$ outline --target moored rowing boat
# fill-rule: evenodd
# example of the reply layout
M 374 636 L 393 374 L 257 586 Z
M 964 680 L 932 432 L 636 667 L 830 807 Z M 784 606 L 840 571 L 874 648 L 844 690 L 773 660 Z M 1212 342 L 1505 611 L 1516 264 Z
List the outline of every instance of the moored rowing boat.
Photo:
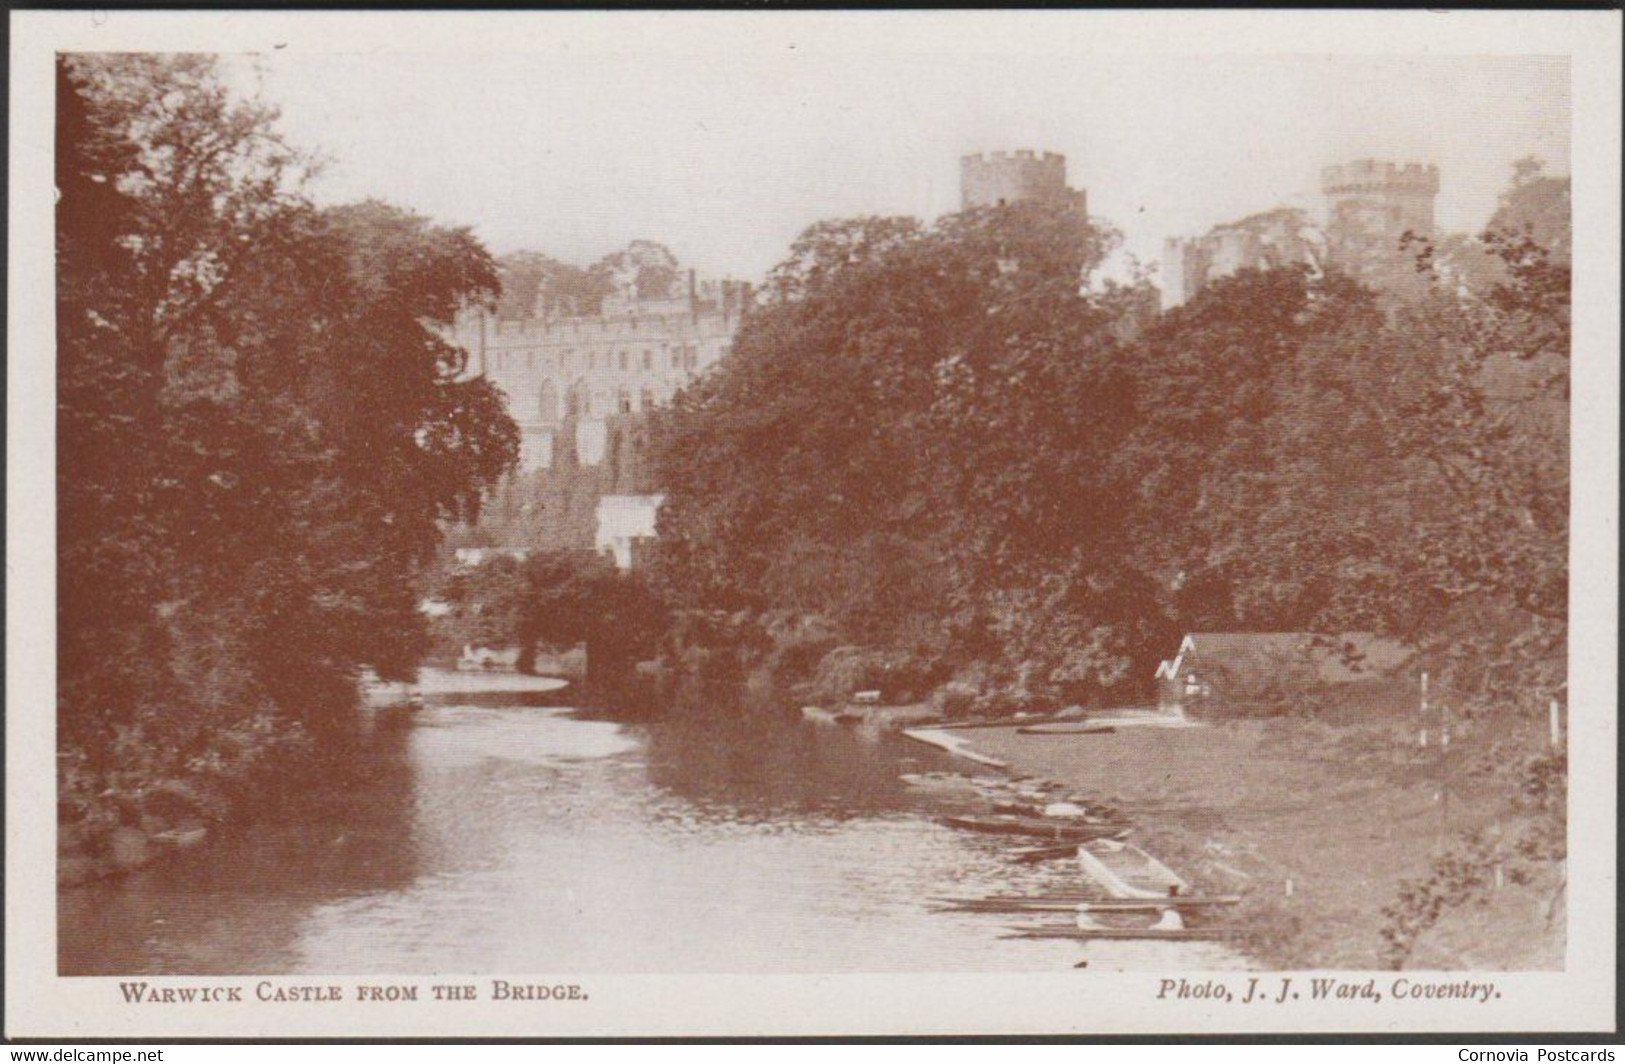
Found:
M 1114 899 L 1165 899 L 1188 893 L 1189 885 L 1163 863 L 1136 846 L 1119 840 L 1105 839 L 1093 845 L 1079 846 L 1078 859 L 1085 873 Z
M 1132 830 L 1126 825 L 1096 823 L 1074 818 L 1050 818 L 1009 814 L 996 814 L 985 816 L 949 816 L 943 818 L 943 822 L 953 827 L 985 833 L 1028 836 L 1078 842 L 1102 839 L 1120 838 Z
M 1089 940 L 1094 939 L 1153 939 L 1176 940 L 1214 940 L 1228 937 L 1228 931 L 1220 928 L 1205 928 L 1201 929 L 1148 927 L 1139 928 L 1113 927 L 1082 928 L 1060 925 L 1041 927 L 1013 928 L 1014 934 L 1000 936 L 1004 938 Z

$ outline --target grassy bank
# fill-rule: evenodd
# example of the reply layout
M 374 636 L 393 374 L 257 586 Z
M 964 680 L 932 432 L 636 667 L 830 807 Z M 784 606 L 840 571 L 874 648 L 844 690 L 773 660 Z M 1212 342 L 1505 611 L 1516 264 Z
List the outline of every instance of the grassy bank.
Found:
M 1514 856 L 1535 815 L 1518 808 L 1522 765 L 1545 749 L 1544 731 L 1526 717 L 1457 725 L 1448 757 L 1442 760 L 1437 742 L 1420 749 L 1415 729 L 1397 722 L 1332 722 L 1278 718 L 1179 728 L 1134 727 L 1092 736 L 1018 735 L 1013 728 L 963 732 L 974 748 L 1006 761 L 1013 772 L 1042 775 L 1118 807 L 1137 825 L 1137 841 L 1188 877 L 1199 891 L 1242 895 L 1234 920 L 1243 928 L 1242 947 L 1262 965 L 1278 967 L 1551 969 L 1564 965 L 1564 918 L 1561 862 Z M 1408 881 L 1425 881 L 1437 871 L 1437 857 L 1466 850 L 1473 832 L 1507 857 L 1499 877 L 1492 870 L 1461 904 L 1447 904 L 1423 927 L 1400 928 L 1389 913 Z M 1408 954 L 1397 960 L 1382 933 L 1386 926 L 1413 939 Z M 1462 880 L 1456 864 L 1450 864 L 1445 879 Z M 1411 906 L 1427 910 L 1432 894 Z

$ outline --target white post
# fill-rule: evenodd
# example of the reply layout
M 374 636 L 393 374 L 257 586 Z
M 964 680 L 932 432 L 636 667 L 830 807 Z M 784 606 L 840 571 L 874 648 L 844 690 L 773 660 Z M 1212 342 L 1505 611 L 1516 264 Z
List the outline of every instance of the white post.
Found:
M 1422 672 L 1421 677 L 1421 693 L 1419 714 L 1422 724 L 1419 734 L 1419 746 L 1425 749 L 1428 745 L 1428 730 L 1427 726 L 1429 677 L 1427 672 Z

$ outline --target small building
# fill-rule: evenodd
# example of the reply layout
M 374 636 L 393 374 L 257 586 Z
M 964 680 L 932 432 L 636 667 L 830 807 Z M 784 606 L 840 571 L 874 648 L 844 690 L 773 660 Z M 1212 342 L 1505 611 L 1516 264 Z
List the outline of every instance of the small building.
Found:
M 1284 708 L 1297 697 L 1317 689 L 1390 677 L 1414 657 L 1414 651 L 1396 640 L 1364 632 L 1329 634 L 1290 632 L 1213 632 L 1185 634 L 1174 658 L 1162 661 L 1156 672 L 1159 700 L 1163 705 L 1220 712 L 1260 712 Z
M 595 549 L 612 556 L 617 567 L 624 570 L 632 568 L 637 557 L 656 537 L 658 512 L 665 498 L 664 494 L 618 494 L 602 496 L 597 503 Z

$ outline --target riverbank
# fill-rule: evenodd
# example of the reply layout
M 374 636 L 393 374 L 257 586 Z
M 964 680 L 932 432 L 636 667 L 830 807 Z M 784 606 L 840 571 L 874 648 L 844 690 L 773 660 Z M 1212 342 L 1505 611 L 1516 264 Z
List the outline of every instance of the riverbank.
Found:
M 229 736 L 229 755 L 200 760 L 198 771 L 158 773 L 119 780 L 119 787 L 88 795 L 85 781 L 66 771 L 62 790 L 78 799 L 60 803 L 79 815 L 58 821 L 57 878 L 59 888 L 75 887 L 124 875 L 209 844 L 222 831 L 240 827 L 255 816 L 267 797 L 295 782 L 321 776 L 331 770 L 322 756 L 344 758 L 341 751 L 320 751 L 299 728 L 280 727 L 269 718 Z M 424 667 L 415 682 L 384 682 L 367 673 L 360 680 L 354 707 L 357 727 L 365 729 L 402 712 L 411 713 L 426 701 L 464 696 L 537 698 L 570 688 L 568 680 L 503 672 L 490 672 Z
M 1012 727 L 958 732 L 974 751 L 1007 763 L 1011 773 L 1046 777 L 1118 809 L 1136 826 L 1136 840 L 1191 880 L 1198 893 L 1241 895 L 1234 919 L 1244 932 L 1239 946 L 1266 967 L 1387 968 L 1396 962 L 1382 930 L 1398 926 L 1384 910 L 1396 904 L 1407 881 L 1427 880 L 1436 857 L 1459 848 L 1473 831 L 1510 853 L 1532 822 L 1513 808 L 1523 778 L 1516 768 L 1543 751 L 1542 730 L 1522 718 L 1458 726 L 1447 760 L 1436 744 L 1423 749 L 1414 730 L 1389 722 L 1339 723 L 1277 718 L 1175 728 L 1133 727 L 1095 735 L 1022 735 Z M 1482 900 L 1448 907 L 1438 922 L 1415 933 L 1406 968 L 1561 969 L 1565 960 L 1561 862 L 1509 860 L 1499 876 L 1491 871 Z

